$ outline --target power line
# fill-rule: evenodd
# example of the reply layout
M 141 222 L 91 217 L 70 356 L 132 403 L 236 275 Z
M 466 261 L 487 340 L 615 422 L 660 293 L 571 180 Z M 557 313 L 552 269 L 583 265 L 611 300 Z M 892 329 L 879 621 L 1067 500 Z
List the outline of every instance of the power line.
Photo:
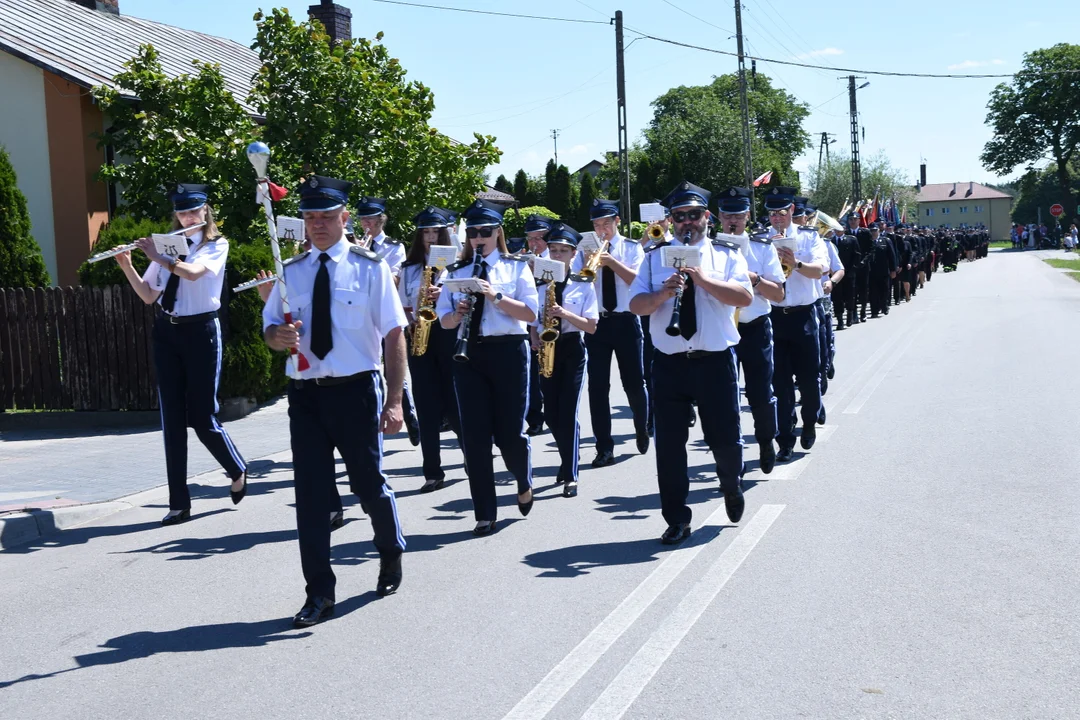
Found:
M 587 24 L 608 25 L 610 22 L 603 21 L 573 18 L 552 17 L 489 11 L 409 2 L 405 2 L 401 0 L 371 0 L 374 2 L 394 5 L 459 12 L 465 13 L 514 18 Z
M 714 28 L 733 35 L 736 34 L 735 32 L 717 25 L 691 13 L 668 0 L 662 0 L 662 2 L 675 9 L 698 21 L 708 25 Z

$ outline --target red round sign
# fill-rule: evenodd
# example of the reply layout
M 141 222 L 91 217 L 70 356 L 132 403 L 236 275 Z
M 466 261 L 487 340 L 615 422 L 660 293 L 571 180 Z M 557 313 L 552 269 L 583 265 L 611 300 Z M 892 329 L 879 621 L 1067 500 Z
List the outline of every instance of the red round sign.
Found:
M 1064 213 L 1064 209 L 1062 205 L 1058 204 L 1053 204 L 1050 209 L 1050 214 L 1054 217 L 1060 217 Z

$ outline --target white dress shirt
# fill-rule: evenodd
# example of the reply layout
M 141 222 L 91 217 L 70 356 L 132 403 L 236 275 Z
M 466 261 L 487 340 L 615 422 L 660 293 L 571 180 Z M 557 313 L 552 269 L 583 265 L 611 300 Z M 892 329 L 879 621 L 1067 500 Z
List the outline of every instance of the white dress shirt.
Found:
M 814 264 L 824 268 L 829 264 L 828 252 L 824 242 L 815 230 L 802 230 L 791 224 L 783 235 L 789 238 L 796 238 L 797 244 L 795 259 L 806 264 Z M 773 304 L 780 307 L 792 307 L 812 304 L 823 295 L 820 280 L 808 278 L 794 269 L 786 282 L 786 292 L 784 300 Z
M 390 269 L 392 274 L 395 278 L 399 276 L 402 264 L 406 257 L 406 250 L 403 244 L 399 242 L 391 243 L 387 241 L 387 237 L 384 232 L 380 232 L 379 235 L 372 239 L 371 248 L 382 259 L 386 261 Z
M 538 308 L 538 295 L 534 277 L 528 263 L 523 260 L 516 260 L 504 255 L 496 248 L 483 261 L 487 266 L 487 281 L 497 293 L 501 293 L 506 298 L 521 301 L 535 313 Z M 514 318 L 502 311 L 492 299 L 485 299 L 480 322 L 480 336 L 484 337 L 508 335 L 527 335 L 527 324 Z M 436 310 L 440 319 L 454 312 L 458 303 L 468 295 L 458 293 L 442 292 Z M 471 262 L 448 271 L 446 278 L 470 278 L 473 274 L 473 266 Z
M 402 266 L 398 288 L 399 297 L 403 307 L 412 309 L 414 315 L 419 306 L 417 298 L 425 266 L 411 264 Z M 439 285 L 445 274 L 445 270 L 441 270 L 434 273 L 432 281 L 433 285 Z
M 637 274 L 645 258 L 645 252 L 640 243 L 636 241 L 624 238 L 621 234 L 616 233 L 609 246 L 607 253 Z M 629 312 L 629 303 L 632 296 L 629 284 L 624 281 L 615 273 L 615 283 L 617 303 L 614 312 Z M 595 282 L 600 311 L 604 311 L 602 294 L 603 284 L 603 273 L 610 272 L 614 274 L 614 270 L 600 266 Z
M 823 274 L 818 282 L 821 287 L 822 297 L 828 295 L 824 292 L 823 283 L 830 278 L 826 275 L 831 275 L 845 268 L 839 257 L 836 244 L 828 240 L 822 239 L 826 247 L 828 255 L 828 266 L 827 274 Z
M 561 305 L 565 310 L 587 320 L 599 318 L 599 308 L 594 283 L 568 280 L 563 291 L 563 301 Z M 560 333 L 565 334 L 582 332 L 578 327 L 572 324 L 569 320 L 563 319 L 560 325 Z M 539 298 L 538 300 L 542 310 L 546 300 L 547 285 L 541 284 L 537 286 Z M 539 328 L 543 320 L 538 312 L 538 318 L 532 325 Z
M 770 242 L 764 242 L 750 238 L 746 246 L 746 258 L 749 271 L 755 273 L 761 278 L 782 285 L 786 282 L 776 249 Z M 741 309 L 739 317 L 740 324 L 749 322 L 769 313 L 771 309 L 771 303 L 758 292 L 755 287 L 751 306 Z
M 333 347 L 322 361 L 310 351 L 313 288 L 323 252 L 313 248 L 306 256 L 284 268 L 289 305 L 294 320 L 302 321 L 299 351 L 309 360 L 310 368 L 296 375 L 288 365 L 290 377 L 297 379 L 347 376 L 366 371 L 381 370 L 382 339 L 395 328 L 406 326 L 406 319 L 389 266 L 384 261 L 370 259 L 349 249 L 353 246 L 344 237 L 327 250 L 331 292 L 331 328 Z M 263 328 L 284 323 L 280 294 L 276 285 L 263 309 Z
M 199 264 L 207 268 L 207 272 L 195 280 L 180 279 L 175 302 L 172 314 L 178 316 L 198 315 L 219 310 L 223 284 L 225 276 L 224 270 L 228 253 L 228 241 L 223 236 L 204 242 L 203 232 L 199 231 L 190 238 L 191 242 L 185 262 L 189 264 Z M 155 262 L 151 262 L 144 273 L 143 278 L 151 288 L 163 294 L 171 274 L 168 269 Z M 162 298 L 160 294 L 156 302 L 160 305 Z
M 696 350 L 721 351 L 737 344 L 740 338 L 734 319 L 735 307 L 721 302 L 696 284 L 694 290 L 697 325 L 697 332 L 688 340 L 680 336 L 667 336 L 666 329 L 670 322 L 675 298 L 669 298 L 650 316 L 650 333 L 655 350 L 667 354 L 673 354 Z M 702 249 L 701 270 L 711 279 L 736 282 L 752 293 L 746 260 L 738 250 L 719 245 L 714 245 L 706 238 L 697 245 Z M 648 253 L 630 292 L 631 297 L 660 290 L 667 279 L 675 272 L 674 268 L 662 266 L 662 252 L 657 249 Z M 677 238 L 670 245 L 679 246 L 683 244 Z

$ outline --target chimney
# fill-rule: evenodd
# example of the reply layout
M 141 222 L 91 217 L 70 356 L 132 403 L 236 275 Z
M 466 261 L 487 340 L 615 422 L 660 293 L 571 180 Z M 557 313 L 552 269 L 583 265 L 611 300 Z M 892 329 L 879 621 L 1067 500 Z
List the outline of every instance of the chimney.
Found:
M 920 165 L 920 186 L 926 186 L 927 182 L 927 167 L 925 162 Z
M 969 187 L 965 195 L 965 197 L 970 197 L 973 193 L 973 181 L 969 181 Z
M 955 182 L 954 181 L 952 189 L 949 195 L 951 197 L 955 195 L 957 191 L 957 183 Z
M 76 4 L 89 9 L 94 10 L 113 15 L 119 15 L 119 0 L 73 0 Z
M 321 0 L 320 4 L 310 6 L 308 11 L 311 19 L 321 21 L 331 39 L 331 45 L 352 39 L 351 21 L 352 15 L 351 10 L 335 3 L 331 0 Z

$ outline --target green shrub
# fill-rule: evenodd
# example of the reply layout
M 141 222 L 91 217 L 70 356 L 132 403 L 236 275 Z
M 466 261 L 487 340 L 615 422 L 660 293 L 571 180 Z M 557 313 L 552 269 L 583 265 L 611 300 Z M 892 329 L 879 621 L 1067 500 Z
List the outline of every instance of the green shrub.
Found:
M 16 174 L 5 149 L 0 145 L 0 288 L 37 287 L 50 285 L 50 279 L 39 247 L 31 234 L 31 222 L 25 197 L 18 188 Z
M 631 224 L 631 239 L 639 240 L 643 237 L 648 225 L 642 222 L 632 221 Z
M 519 237 L 524 237 L 524 227 L 526 218 L 530 215 L 536 214 L 545 216 L 557 220 L 559 219 L 559 215 L 553 211 L 545 207 L 539 206 L 528 207 L 520 208 L 516 214 L 513 209 L 508 209 L 504 215 L 503 226 L 507 239 Z M 574 228 L 581 231 L 581 228 Z
M 138 220 L 126 215 L 115 218 L 102 228 L 93 247 L 92 254 L 106 251 L 115 247 L 132 243 L 140 238 L 147 237 L 154 233 L 167 233 L 171 226 L 169 221 L 157 221 L 146 219 Z M 79 280 L 82 285 L 97 287 L 105 287 L 115 285 L 126 285 L 127 281 L 122 271 L 114 258 L 109 258 L 92 264 L 85 261 L 79 268 Z M 141 276 L 149 264 L 148 258 L 140 251 L 134 251 L 132 255 L 132 264 Z
M 234 294 L 231 289 L 255 277 L 259 270 L 271 271 L 274 267 L 272 253 L 268 245 L 242 244 L 231 244 L 226 270 L 225 295 L 228 299 L 228 323 L 229 333 L 223 351 L 223 361 L 220 391 L 222 398 L 245 397 L 261 401 L 281 393 L 285 386 L 285 355 L 270 350 L 264 342 L 262 332 L 262 301 L 257 289 Z

